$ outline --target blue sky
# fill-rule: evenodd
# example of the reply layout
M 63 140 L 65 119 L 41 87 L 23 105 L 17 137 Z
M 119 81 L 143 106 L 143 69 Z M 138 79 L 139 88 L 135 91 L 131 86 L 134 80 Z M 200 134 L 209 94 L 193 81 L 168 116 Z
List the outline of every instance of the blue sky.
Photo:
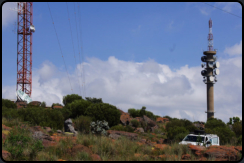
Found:
M 213 23 L 214 49 L 218 49 L 217 54 L 220 65 L 220 75 L 218 75 L 218 81 L 214 86 L 215 110 L 215 117 L 227 122 L 231 116 L 242 116 L 242 18 L 242 5 L 236 2 L 209 2 L 207 3 L 239 16 L 235 16 L 200 2 L 194 3 L 186 2 L 182 3 L 176 2 L 169 3 L 163 2 L 145 2 L 141 3 L 135 2 L 91 2 L 67 3 L 69 11 L 69 16 L 72 30 L 70 31 L 66 2 L 48 3 L 50 8 L 62 50 L 62 54 L 59 47 L 49 10 L 46 2 L 33 2 L 33 21 L 36 31 L 33 35 L 32 76 L 32 100 L 45 101 L 49 106 L 53 103 L 62 103 L 62 97 L 68 94 L 72 94 L 71 87 L 73 88 L 73 93 L 88 97 L 102 98 L 104 102 L 110 103 L 127 112 L 129 108 L 141 109 L 142 106 L 146 106 L 147 110 L 161 116 L 168 115 L 172 117 L 183 118 L 194 120 L 206 121 L 207 102 L 206 97 L 206 85 L 202 82 L 201 69 L 201 58 L 203 50 L 207 50 L 208 43 L 207 38 L 209 30 L 208 22 L 211 17 Z M 16 7 L 16 3 L 3 3 L 2 11 L 2 98 L 15 99 L 17 71 L 17 38 L 15 22 L 17 21 L 17 12 L 8 9 Z M 69 79 L 61 56 L 63 54 L 68 71 Z

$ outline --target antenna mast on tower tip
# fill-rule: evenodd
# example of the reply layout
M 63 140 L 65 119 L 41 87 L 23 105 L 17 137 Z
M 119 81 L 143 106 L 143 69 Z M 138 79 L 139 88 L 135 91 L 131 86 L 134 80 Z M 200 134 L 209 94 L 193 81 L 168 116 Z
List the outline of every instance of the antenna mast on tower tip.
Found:
M 209 24 L 209 28 L 208 41 L 208 51 L 213 51 L 213 40 L 212 27 L 212 21 L 210 17 Z

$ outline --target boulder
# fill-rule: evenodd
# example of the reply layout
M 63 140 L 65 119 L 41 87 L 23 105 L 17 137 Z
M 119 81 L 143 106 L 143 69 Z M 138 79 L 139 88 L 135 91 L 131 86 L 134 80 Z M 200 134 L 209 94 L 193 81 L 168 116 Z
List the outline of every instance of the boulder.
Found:
M 47 132 L 51 132 L 53 130 L 49 127 L 43 127 Z
M 39 140 L 43 141 L 43 139 L 45 139 L 51 141 L 52 141 L 52 139 L 49 135 L 45 134 L 41 131 L 34 131 L 33 135 L 32 136 L 33 138 Z
M 144 133 L 144 129 L 140 127 L 141 128 L 136 128 L 136 130 L 134 132 Z
M 153 126 L 155 127 L 150 127 L 150 131 L 154 133 L 156 130 L 157 129 L 159 128 L 158 125 Z
M 156 120 L 156 122 L 160 123 L 164 123 L 169 122 L 169 119 L 167 118 L 158 117 Z
M 237 161 L 240 153 L 239 151 L 234 148 L 236 147 L 230 146 L 232 147 L 222 146 L 216 146 L 215 145 L 208 147 L 208 148 L 204 153 L 206 157 L 213 157 L 217 159 L 219 161 Z
M 183 160 L 190 160 L 191 158 L 190 154 L 183 154 L 181 158 Z
M 194 154 L 200 157 L 204 156 L 203 155 L 203 153 L 206 149 L 207 148 L 203 146 L 189 145 L 188 144 L 188 148 L 192 150 Z
M 63 106 L 55 105 L 51 108 L 54 109 L 58 109 L 63 108 Z
M 74 137 L 75 136 L 79 133 L 76 131 L 75 130 L 72 124 L 72 120 L 70 118 L 66 120 L 65 120 L 64 124 L 64 128 L 65 132 L 69 132 L 74 133 Z
M 148 126 L 152 127 L 156 126 L 156 122 L 152 120 L 148 117 L 145 115 L 143 115 L 143 119 L 147 124 Z
M 109 135 L 109 138 L 111 138 L 115 140 L 119 139 L 121 136 L 114 133 L 113 133 Z
M 143 120 L 143 118 L 141 117 L 136 117 L 132 119 L 136 119 L 138 122 L 142 122 Z
M 107 134 L 109 135 L 112 134 L 116 134 L 121 136 L 125 136 L 131 140 L 137 140 L 138 136 L 138 134 L 134 133 L 127 132 L 123 131 L 109 130 L 107 130 Z
M 60 130 L 55 131 L 58 133 L 64 133 Z
M 120 121 L 125 127 L 125 125 L 129 125 L 131 120 L 132 120 L 132 119 L 129 114 L 130 113 L 122 113 L 120 117 Z
M 29 103 L 30 105 L 35 106 L 40 106 L 41 104 L 41 102 L 39 101 L 33 101 Z

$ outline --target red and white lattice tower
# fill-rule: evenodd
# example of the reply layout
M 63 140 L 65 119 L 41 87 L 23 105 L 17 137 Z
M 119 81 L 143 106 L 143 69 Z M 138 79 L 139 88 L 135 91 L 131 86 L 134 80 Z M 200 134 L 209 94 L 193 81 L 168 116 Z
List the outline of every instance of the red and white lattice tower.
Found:
M 212 27 L 212 21 L 210 17 L 209 24 L 209 28 L 208 41 L 208 51 L 213 51 L 213 40 Z
M 32 87 L 32 32 L 35 32 L 35 27 L 32 25 L 33 21 L 33 2 L 17 2 L 17 32 L 17 86 L 16 90 L 20 90 L 27 94 L 30 98 L 31 97 Z

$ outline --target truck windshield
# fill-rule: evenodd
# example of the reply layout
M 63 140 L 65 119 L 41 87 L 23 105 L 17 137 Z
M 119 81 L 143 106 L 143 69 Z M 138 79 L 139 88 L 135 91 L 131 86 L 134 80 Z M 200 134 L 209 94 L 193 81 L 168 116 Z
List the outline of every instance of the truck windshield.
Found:
M 196 142 L 197 142 L 197 136 L 189 135 L 187 137 L 183 139 L 183 141 Z M 204 137 L 201 137 L 201 142 L 204 142 Z

